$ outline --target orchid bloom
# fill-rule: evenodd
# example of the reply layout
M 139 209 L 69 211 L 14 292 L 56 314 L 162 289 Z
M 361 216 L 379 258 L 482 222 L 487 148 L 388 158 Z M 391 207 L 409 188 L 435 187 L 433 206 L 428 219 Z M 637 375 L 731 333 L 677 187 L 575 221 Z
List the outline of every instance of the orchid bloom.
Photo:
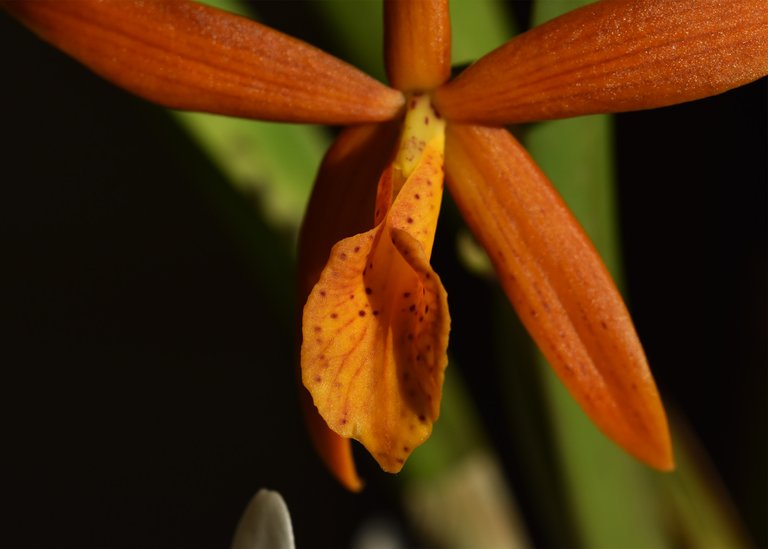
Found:
M 466 223 L 490 256 L 503 288 L 529 332 L 575 399 L 603 432 L 637 458 L 660 471 L 674 468 L 666 417 L 630 316 L 598 254 L 555 190 L 505 125 L 547 119 L 660 107 L 717 94 L 768 75 L 768 4 L 763 0 L 606 0 L 570 12 L 511 40 L 451 79 L 448 0 L 385 0 L 385 49 L 389 88 L 347 64 L 304 43 L 247 19 L 188 1 L 0 0 L 0 5 L 43 38 L 115 84 L 163 106 L 266 120 L 347 125 L 327 154 L 320 169 L 301 234 L 299 256 L 300 292 L 304 305 L 301 354 L 302 392 L 311 434 L 322 458 L 340 481 L 353 491 L 362 487 L 352 459 L 350 439 L 361 441 L 385 471 L 398 472 L 413 449 L 426 440 L 438 416 L 450 325 L 446 292 L 429 262 L 445 178 Z

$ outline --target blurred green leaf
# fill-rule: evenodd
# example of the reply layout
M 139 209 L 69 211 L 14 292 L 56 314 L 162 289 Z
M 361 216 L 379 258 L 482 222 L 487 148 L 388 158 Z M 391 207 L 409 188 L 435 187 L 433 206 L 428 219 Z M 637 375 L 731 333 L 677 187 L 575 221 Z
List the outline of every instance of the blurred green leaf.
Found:
M 453 0 L 450 4 L 452 32 L 452 64 L 457 65 L 470 63 L 501 45 L 515 34 L 516 30 L 511 17 L 504 4 L 501 0 Z
M 314 2 L 309 5 L 317 11 L 323 25 L 334 42 L 334 49 L 338 49 L 341 57 L 380 81 L 386 82 L 383 52 L 383 8 L 381 0 L 325 0 L 318 2 Z
M 195 113 L 177 112 L 176 117 L 196 139 L 235 188 L 246 196 L 265 216 L 266 220 L 277 228 L 287 230 L 295 234 L 299 226 L 318 167 L 330 140 L 327 133 L 318 127 L 260 122 Z

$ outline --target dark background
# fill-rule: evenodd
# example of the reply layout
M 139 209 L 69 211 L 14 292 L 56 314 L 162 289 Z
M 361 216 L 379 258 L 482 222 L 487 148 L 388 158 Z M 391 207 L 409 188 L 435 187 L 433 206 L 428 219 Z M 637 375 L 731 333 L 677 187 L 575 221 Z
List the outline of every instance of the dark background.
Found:
M 292 283 L 273 274 L 291 263 L 280 245 L 290 236 L 271 233 L 174 126 L 166 113 L 116 89 L 40 42 L 0 12 L 0 49 L 3 53 L 0 196 L 0 413 L 0 546 L 222 546 L 228 543 L 239 513 L 256 489 L 267 486 L 281 490 L 289 503 L 300 540 L 321 546 L 348 544 L 353 525 L 372 512 L 392 513 L 391 485 L 369 473 L 373 486 L 359 497 L 346 494 L 323 472 L 306 438 L 296 402 L 291 366 L 293 342 L 288 313 L 275 302 Z M 693 104 L 617 116 L 617 158 L 628 297 L 639 332 L 666 401 L 683 413 L 703 442 L 757 545 L 765 547 L 766 486 L 766 282 L 767 85 L 763 81 Z M 321 509 L 336 508 L 344 523 L 322 520 Z M 233 236 L 232 219 L 250 235 L 247 240 Z M 259 254 L 243 253 L 250 242 L 260 242 Z

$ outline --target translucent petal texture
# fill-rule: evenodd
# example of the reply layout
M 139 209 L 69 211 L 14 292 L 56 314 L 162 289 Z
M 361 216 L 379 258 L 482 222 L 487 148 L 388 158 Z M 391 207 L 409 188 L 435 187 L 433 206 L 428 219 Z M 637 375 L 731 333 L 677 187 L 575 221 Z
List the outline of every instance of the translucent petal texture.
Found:
M 404 91 L 427 91 L 435 88 L 447 80 L 451 74 L 450 57 L 451 33 L 448 0 L 386 0 L 384 5 L 385 23 L 385 52 L 388 77 L 393 86 Z
M 446 151 L 448 185 L 467 223 L 490 255 L 504 290 L 533 338 L 573 396 L 603 432 L 639 459 L 658 469 L 671 470 L 673 463 L 666 417 L 642 349 L 625 306 L 608 273 L 590 242 L 557 193 L 516 140 L 504 129 L 448 125 Z
M 316 283 L 328 259 L 332 247 L 338 240 L 369 230 L 373 225 L 373 212 L 376 199 L 376 183 L 380 175 L 391 160 L 397 141 L 397 124 L 350 127 L 342 132 L 324 158 L 305 217 L 299 241 L 298 273 L 299 279 L 299 302 L 303 304 Z M 356 491 L 362 488 L 362 483 L 356 473 L 349 440 L 331 431 L 318 413 L 307 390 L 301 385 L 300 392 L 310 434 L 320 456 L 339 481 L 350 490 Z
M 755 80 L 768 73 L 768 2 L 763 0 L 610 0 L 588 5 L 531 30 L 479 60 L 456 79 L 435 93 L 435 102 L 443 115 L 454 121 L 489 124 L 504 124 L 567 117 L 593 113 L 618 112 L 659 107 L 714 95 Z
M 355 438 L 365 446 L 386 472 L 398 472 L 413 449 L 427 439 L 438 416 L 447 356 L 449 321 L 446 294 L 438 277 L 430 267 L 429 260 L 442 194 L 443 134 L 424 144 L 422 157 L 395 195 L 397 168 L 386 170 L 381 178 L 376 206 L 381 222 L 372 230 L 340 241 L 333 249 L 328 263 L 305 305 L 303 318 L 302 377 L 320 413 L 331 429 L 343 437 Z
M 349 65 L 311 46 L 250 20 L 202 5 L 181 0 L 150 2 L 134 0 L 107 1 L 89 0 L 11 0 L 1 2 L 2 6 L 44 39 L 74 57 L 105 78 L 141 97 L 168 107 L 267 120 L 298 122 L 344 124 L 392 119 L 403 105 L 403 96 Z

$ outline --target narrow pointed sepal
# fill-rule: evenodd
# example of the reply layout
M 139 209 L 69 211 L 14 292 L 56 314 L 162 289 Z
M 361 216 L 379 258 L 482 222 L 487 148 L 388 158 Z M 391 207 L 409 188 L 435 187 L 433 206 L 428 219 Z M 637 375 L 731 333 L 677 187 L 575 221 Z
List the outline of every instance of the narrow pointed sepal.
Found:
M 761 0 L 610 0 L 594 3 L 568 13 L 519 36 L 478 61 L 453 81 L 436 92 L 434 101 L 445 117 L 456 122 L 499 125 L 590 114 L 648 109 L 689 101 L 717 94 L 753 81 L 768 74 L 768 2 Z
M 332 247 L 339 240 L 370 229 L 373 224 L 371 211 L 375 208 L 377 179 L 391 159 L 397 139 L 397 126 L 390 124 L 349 127 L 342 132 L 326 155 L 320 169 L 300 233 L 298 259 L 298 301 L 303 305 L 325 266 Z M 308 429 L 317 452 L 333 475 L 350 491 L 359 491 L 363 485 L 356 471 L 350 441 L 331 430 L 319 414 L 307 389 L 300 383 L 299 391 Z
M 397 89 L 408 92 L 432 90 L 446 81 L 451 75 L 450 57 L 451 37 L 449 8 L 447 0 L 386 0 L 384 4 L 385 24 L 385 52 L 387 72 L 391 84 Z
M 380 223 L 369 231 L 341 240 L 333 249 L 327 264 L 306 303 L 303 316 L 302 373 L 304 384 L 311 393 L 318 410 L 330 428 L 341 436 L 359 439 L 386 472 L 398 472 L 411 452 L 428 438 L 438 416 L 447 357 L 447 346 L 450 321 L 445 290 L 428 262 L 442 193 L 442 138 L 440 134 L 438 146 L 428 142 L 421 160 L 402 185 L 389 208 L 393 190 L 393 169 L 386 170 L 381 179 L 377 205 Z
M 591 419 L 604 433 L 637 458 L 662 471 L 674 468 L 666 416 L 642 349 L 627 310 L 610 276 L 589 240 L 552 186 L 512 135 L 504 129 L 448 125 L 446 145 L 447 176 L 449 188 L 466 221 L 491 258 L 502 286 L 526 327 L 560 378 Z
M 305 43 L 248 19 L 192 2 L 181 0 L 146 2 L 135 0 L 103 1 L 91 0 L 1 0 L 0 5 L 44 39 L 78 60 L 106 79 L 135 94 L 166 107 L 265 120 L 312 123 L 345 124 L 393 119 L 403 105 L 402 94 L 378 82 L 351 66 Z

